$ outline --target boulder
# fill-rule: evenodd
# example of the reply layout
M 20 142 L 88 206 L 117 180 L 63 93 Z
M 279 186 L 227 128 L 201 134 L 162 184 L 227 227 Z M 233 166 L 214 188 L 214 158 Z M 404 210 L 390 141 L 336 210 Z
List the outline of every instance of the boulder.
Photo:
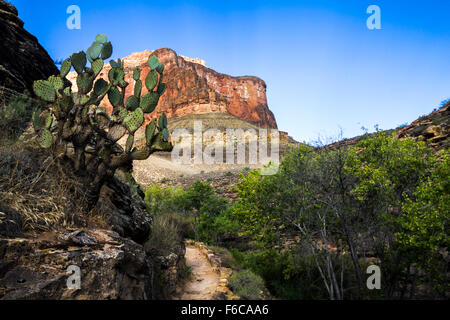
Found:
M 120 237 L 116 232 L 99 229 L 76 229 L 70 230 L 47 232 L 34 237 L 8 239 L 0 237 L 0 299 L 6 300 L 17 299 L 36 299 L 41 300 L 70 299 L 81 300 L 128 299 L 139 300 L 152 298 L 152 265 L 142 246 L 131 240 Z M 72 288 L 70 278 L 74 274 L 70 272 L 69 266 L 79 267 L 80 273 L 80 288 Z

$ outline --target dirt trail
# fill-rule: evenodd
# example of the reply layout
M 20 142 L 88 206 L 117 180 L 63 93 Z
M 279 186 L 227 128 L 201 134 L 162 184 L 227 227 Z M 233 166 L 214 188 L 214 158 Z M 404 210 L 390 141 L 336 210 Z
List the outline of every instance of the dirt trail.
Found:
M 219 285 L 220 275 L 211 265 L 203 253 L 195 246 L 187 245 L 186 248 L 186 263 L 191 269 L 192 273 L 189 279 L 185 282 L 183 287 L 178 289 L 174 300 L 212 300 L 217 288 Z

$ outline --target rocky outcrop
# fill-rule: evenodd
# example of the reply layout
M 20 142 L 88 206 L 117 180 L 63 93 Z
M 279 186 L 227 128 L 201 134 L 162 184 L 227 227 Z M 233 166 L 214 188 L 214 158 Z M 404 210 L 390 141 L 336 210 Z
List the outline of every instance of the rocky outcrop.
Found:
M 181 244 L 175 248 L 171 248 L 171 253 L 165 255 L 155 250 L 148 251 L 147 254 L 151 257 L 153 264 L 154 279 L 153 284 L 154 299 L 159 300 L 169 300 L 176 290 L 179 283 L 185 276 L 186 265 L 185 262 L 185 247 L 183 243 L 179 243 Z
M 447 102 L 446 104 L 427 115 L 421 116 L 410 124 L 394 129 L 383 131 L 387 133 L 394 134 L 398 138 L 404 138 L 411 137 L 425 142 L 436 151 L 450 147 L 450 102 Z M 353 146 L 360 142 L 363 139 L 367 137 L 367 134 L 342 140 L 325 146 L 324 148 L 333 148 Z M 368 134 L 370 136 L 374 134 Z
M 139 196 L 132 196 L 132 192 L 129 186 L 116 178 L 114 178 L 102 187 L 97 205 L 95 209 L 95 214 L 101 217 L 110 228 L 121 236 L 130 238 L 139 244 L 143 244 L 147 239 L 151 231 L 152 220 L 146 210 L 143 199 L 143 195 Z
M 157 108 L 152 116 L 153 119 L 163 112 L 170 118 L 182 117 L 189 114 L 210 113 L 228 113 L 250 122 L 260 127 L 277 128 L 275 117 L 268 107 L 266 95 L 266 85 L 264 81 L 256 77 L 249 76 L 235 77 L 219 73 L 207 67 L 204 61 L 199 59 L 193 59 L 181 56 L 171 49 L 163 48 L 153 51 L 147 51 L 135 53 L 123 59 L 126 75 L 125 80 L 130 83 L 126 92 L 126 96 L 133 94 L 134 84 L 132 77 L 132 72 L 138 65 L 141 69 L 141 79 L 143 83 L 149 71 L 149 67 L 147 62 L 150 55 L 156 55 L 165 66 L 164 73 L 164 80 L 167 84 L 167 90 L 161 98 Z M 111 68 L 108 63 L 99 75 L 106 79 Z M 69 73 L 68 78 L 74 85 L 72 89 L 76 90 L 76 73 Z M 112 108 L 106 97 L 102 102 L 108 109 Z M 147 89 L 143 89 L 144 94 Z
M 423 116 L 413 122 L 409 125 L 398 130 L 397 135 L 400 138 L 406 137 L 410 136 L 429 143 L 431 147 L 437 150 L 450 147 L 450 102 L 448 102 L 440 108 L 436 110 L 429 114 L 430 115 Z
M 24 29 L 24 23 L 18 16 L 18 11 L 14 6 L 3 0 L 0 0 L 0 33 L 1 37 L 0 48 L 0 87 L 5 87 L 18 92 L 23 92 L 25 88 L 32 92 L 32 83 L 36 80 L 46 78 L 51 75 L 59 72 L 53 61 L 43 47 L 41 46 L 36 38 Z
M 133 195 L 130 187 L 116 177 L 102 187 L 97 207 L 89 213 L 83 212 L 80 207 L 78 212 L 71 213 L 77 222 L 69 223 L 69 227 L 62 225 L 56 225 L 47 232 L 22 232 L 21 221 L 24 217 L 4 204 L 0 205 L 0 299 L 151 299 L 159 292 L 154 292 L 153 281 L 153 259 L 145 252 L 143 244 L 151 233 L 152 220 L 146 211 L 144 202 L 139 195 Z M 70 266 L 78 266 L 81 271 L 81 287 L 75 290 L 67 287 L 68 274 L 66 269 Z M 96 223 L 86 221 L 96 219 Z
M 70 299 L 83 300 L 90 299 L 94 300 L 113 299 L 152 299 L 152 266 L 144 251 L 142 246 L 131 240 L 120 237 L 116 232 L 99 229 L 79 229 L 62 232 L 47 232 L 36 237 L 5 239 L 0 239 L 0 299 L 6 300 L 17 299 Z M 73 271 L 67 268 L 74 265 L 80 269 L 80 289 L 70 287 Z

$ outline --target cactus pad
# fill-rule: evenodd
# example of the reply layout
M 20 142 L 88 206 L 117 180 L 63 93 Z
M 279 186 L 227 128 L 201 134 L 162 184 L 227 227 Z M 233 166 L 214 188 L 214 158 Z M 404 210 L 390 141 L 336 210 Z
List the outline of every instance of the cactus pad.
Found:
M 140 79 L 140 68 L 138 67 L 136 67 L 133 72 L 133 79 L 136 81 Z
M 134 94 L 136 97 L 140 97 L 141 96 L 142 86 L 142 81 L 140 80 L 136 80 L 135 86 L 134 89 Z
M 167 141 L 169 140 L 169 132 L 167 128 L 164 128 L 162 132 L 163 134 L 164 139 Z
M 93 83 L 93 77 L 92 77 L 87 73 L 82 73 L 77 76 L 77 80 L 76 80 L 79 92 L 82 94 L 86 94 L 87 93 L 92 89 Z
M 134 135 L 132 134 L 130 134 L 127 139 L 126 144 L 125 152 L 130 152 L 133 146 L 134 142 Z
M 99 74 L 103 67 L 103 60 L 101 59 L 97 59 L 91 63 L 91 67 L 95 77 Z
M 48 80 L 52 85 L 56 91 L 57 91 L 63 88 L 64 86 L 64 84 L 62 80 L 59 76 L 50 76 L 48 79 Z
M 70 59 L 65 59 L 61 66 L 60 74 L 61 78 L 63 78 L 67 76 L 67 75 L 70 71 L 71 67 L 71 63 Z
M 157 92 L 161 97 L 162 93 L 163 95 L 167 87 L 166 83 L 161 83 L 158 85 Z
M 71 95 L 71 88 L 69 87 L 65 87 L 67 88 L 64 88 L 63 92 L 65 95 L 70 97 Z
M 163 113 L 159 116 L 158 121 L 158 127 L 160 131 L 167 127 L 167 118 L 165 114 L 166 113 Z
M 115 87 L 111 87 L 108 93 L 108 98 L 111 104 L 115 107 L 119 105 L 121 98 L 121 96 L 119 90 Z
M 101 44 L 105 44 L 107 41 L 107 36 L 104 34 L 98 34 L 96 37 L 96 42 L 100 43 Z
M 124 108 L 120 108 L 119 110 L 119 114 L 118 112 L 120 118 L 122 119 L 126 119 L 124 118 L 128 115 L 128 111 Z
M 86 53 L 88 58 L 91 63 L 99 58 L 102 48 L 101 44 L 98 42 L 94 42 L 88 49 Z
M 40 132 L 39 137 L 39 145 L 43 148 L 50 148 L 50 147 L 52 143 L 52 135 L 50 131 L 46 129 L 44 129 Z
M 51 127 L 53 121 L 52 114 L 51 112 L 48 112 L 45 117 L 44 120 L 44 127 L 48 129 Z
M 150 113 L 154 111 L 158 103 L 159 99 L 159 94 L 156 92 L 149 92 L 144 95 L 141 98 L 140 106 L 145 113 Z
M 159 64 L 159 61 L 157 57 L 155 56 L 151 56 L 148 61 L 149 67 L 153 70 L 157 68 Z
M 133 96 L 129 96 L 129 98 L 127 100 L 126 105 L 127 109 L 132 111 L 136 110 L 139 106 L 139 100 L 136 96 L 132 95 Z
M 80 52 L 72 54 L 71 59 L 71 61 L 72 65 L 77 73 L 82 73 L 86 65 L 87 61 L 86 54 L 82 51 L 80 51 Z
M 132 134 L 137 130 L 138 130 L 144 121 L 144 114 L 142 109 L 138 107 L 135 111 L 130 113 L 125 117 L 124 122 L 129 132 Z
M 49 81 L 43 80 L 38 80 L 33 83 L 33 90 L 38 97 L 45 101 L 50 102 L 54 102 L 56 97 L 56 92 L 53 86 Z
M 154 69 L 160 74 L 162 74 L 164 70 L 164 64 L 160 63 L 158 63 L 157 67 Z
M 111 42 L 108 42 L 104 44 L 102 49 L 101 52 L 101 57 L 104 61 L 105 60 L 111 57 L 113 50 Z
M 155 70 L 151 70 L 148 74 L 145 80 L 145 84 L 148 90 L 151 91 L 155 88 L 158 82 L 158 75 L 156 71 Z
M 108 87 L 108 84 L 104 79 L 100 78 L 95 82 L 94 89 L 94 94 L 98 96 L 100 96 L 104 94 Z
M 121 69 L 117 67 L 114 67 L 109 71 L 108 76 L 109 80 L 112 85 L 116 86 L 120 84 L 123 81 L 124 77 L 124 71 Z
M 36 131 L 37 130 L 41 129 L 44 125 L 44 123 L 40 116 L 41 110 L 37 109 L 39 110 L 34 111 L 32 115 L 32 119 L 33 127 Z
M 156 122 L 157 121 L 153 120 L 146 126 L 145 134 L 146 140 L 147 145 L 151 145 L 153 136 L 155 132 L 156 128 Z

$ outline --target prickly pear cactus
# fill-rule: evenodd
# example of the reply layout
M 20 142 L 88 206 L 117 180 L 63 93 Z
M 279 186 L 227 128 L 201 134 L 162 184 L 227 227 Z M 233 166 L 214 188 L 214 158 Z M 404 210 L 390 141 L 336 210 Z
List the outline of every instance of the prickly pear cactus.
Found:
M 62 63 L 59 75 L 50 76 L 47 80 L 36 80 L 33 85 L 34 94 L 45 103 L 48 109 L 36 111 L 32 118 L 32 123 L 40 148 L 50 148 L 56 157 L 70 159 L 75 170 L 85 177 L 89 177 L 90 194 L 91 204 L 95 203 L 102 183 L 114 174 L 115 170 L 122 168 L 129 170 L 133 161 L 146 159 L 155 151 L 169 151 L 173 148 L 169 142 L 169 132 L 167 128 L 167 118 L 164 113 L 158 120 L 152 120 L 145 128 L 146 144 L 141 148 L 135 147 L 135 132 L 143 125 L 146 115 L 153 112 L 166 88 L 163 78 L 164 65 L 154 56 L 149 57 L 148 63 L 151 70 L 145 77 L 145 85 L 148 91 L 142 96 L 141 70 L 137 68 L 133 71 L 134 94 L 125 99 L 125 91 L 128 85 L 124 78 L 124 62 L 119 59 L 109 61 L 111 68 L 108 74 L 108 79 L 97 78 L 102 70 L 106 60 L 113 55 L 113 47 L 104 34 L 99 34 L 87 50 L 74 53 Z M 74 92 L 65 78 L 73 67 L 77 74 L 76 82 L 78 90 Z M 113 106 L 113 110 L 108 112 L 100 104 L 106 95 Z M 123 137 L 127 137 L 124 149 L 116 143 Z M 89 166 L 85 162 L 89 157 Z

